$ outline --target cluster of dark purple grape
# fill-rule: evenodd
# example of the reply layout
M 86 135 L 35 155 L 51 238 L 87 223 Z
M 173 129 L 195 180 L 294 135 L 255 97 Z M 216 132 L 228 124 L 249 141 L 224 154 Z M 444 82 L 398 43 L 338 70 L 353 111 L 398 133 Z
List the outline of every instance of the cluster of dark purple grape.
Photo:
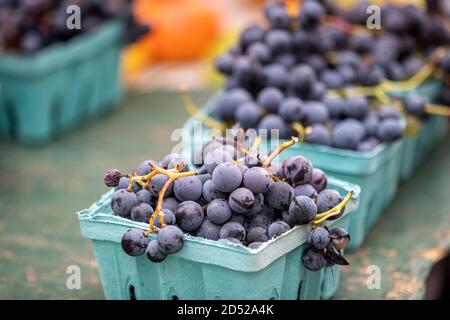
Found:
M 110 0 L 106 1 L 90 0 L 0 0 L 0 51 L 31 53 L 57 42 L 66 41 L 82 33 L 87 32 L 106 21 L 115 18 L 123 19 L 126 24 L 124 39 L 127 43 L 136 41 L 141 36 L 149 31 L 149 27 L 138 23 L 134 17 L 129 0 Z M 66 24 L 68 17 L 67 8 L 73 4 L 80 8 L 81 29 L 69 29 Z
M 330 230 L 326 227 L 317 227 L 309 232 L 307 241 L 309 246 L 305 251 L 302 258 L 303 265 L 309 270 L 316 271 L 328 266 L 339 265 L 347 265 L 349 264 L 342 255 L 341 251 L 347 246 L 350 240 L 350 236 L 346 230 L 342 228 L 334 228 Z
M 239 43 L 214 61 L 216 68 L 228 78 L 223 92 L 212 111 L 212 116 L 228 124 L 235 124 L 245 129 L 277 129 L 281 138 L 289 138 L 293 133 L 293 124 L 298 123 L 307 128 L 305 141 L 340 148 L 364 151 L 371 150 L 381 142 L 391 142 L 402 137 L 404 131 L 401 109 L 392 102 L 379 103 L 376 99 L 359 94 L 341 96 L 339 90 L 357 86 L 374 87 L 386 80 L 404 80 L 417 73 L 424 64 L 424 60 L 415 56 L 416 51 L 428 53 L 434 48 L 449 43 L 449 35 L 443 21 L 413 6 L 400 7 L 387 5 L 382 9 L 382 32 L 350 30 L 346 17 L 353 23 L 360 22 L 351 20 L 363 16 L 365 25 L 368 16 L 367 11 L 362 11 L 363 3 L 358 7 L 361 12 L 350 14 L 327 1 L 304 0 L 297 17 L 290 16 L 284 4 L 280 2 L 269 3 L 263 10 L 270 26 L 251 25 L 241 33 Z M 437 35 L 431 30 L 444 29 Z
M 218 138 L 205 143 L 201 148 L 201 164 L 194 169 L 189 166 L 179 154 L 170 154 L 159 163 L 152 160 L 144 161 L 133 175 L 126 176 L 116 169 L 108 170 L 104 179 L 106 186 L 116 188 L 111 201 L 112 210 L 116 215 L 136 221 L 150 223 L 150 231 L 133 228 L 124 234 L 122 240 L 122 248 L 130 257 L 145 254 L 153 262 L 163 261 L 167 255 L 181 250 L 185 233 L 190 235 L 212 240 L 226 239 L 233 243 L 247 246 L 252 249 L 256 249 L 271 239 L 280 236 L 297 225 L 309 224 L 313 226 L 309 241 L 311 248 L 304 259 L 306 268 L 317 271 L 319 263 L 310 261 L 316 253 L 326 257 L 327 265 L 345 264 L 340 252 L 346 245 L 349 239 L 348 233 L 340 229 L 330 229 L 329 240 L 324 248 L 320 248 L 321 237 L 316 237 L 318 230 L 329 230 L 318 226 L 321 222 L 342 216 L 346 204 L 352 196 L 351 191 L 344 199 L 338 191 L 327 188 L 327 178 L 324 172 L 315 168 L 309 160 L 302 156 L 289 157 L 278 166 L 272 161 L 281 151 L 297 142 L 295 138 L 283 144 L 275 151 L 265 157 L 241 148 L 229 139 Z M 151 240 L 146 236 L 153 231 L 158 232 L 155 240 Z

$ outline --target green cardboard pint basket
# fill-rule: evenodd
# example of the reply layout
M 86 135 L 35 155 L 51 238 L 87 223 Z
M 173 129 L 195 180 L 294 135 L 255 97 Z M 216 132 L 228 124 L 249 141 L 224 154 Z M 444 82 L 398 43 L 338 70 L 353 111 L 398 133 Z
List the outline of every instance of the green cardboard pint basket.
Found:
M 78 36 L 64 43 L 57 43 L 41 50 L 35 54 L 26 55 L 14 54 L 0 54 L 0 136 L 24 143 L 38 143 L 45 142 L 85 121 L 108 111 L 116 105 L 121 96 L 121 88 L 119 76 L 119 65 L 122 42 L 123 22 L 114 20 L 106 23 L 87 33 Z
M 350 218 L 349 231 L 352 235 L 352 241 L 348 250 L 353 250 L 361 245 L 369 229 L 378 219 L 384 208 L 389 204 L 396 194 L 400 172 L 400 153 L 403 140 L 388 144 L 384 143 L 376 147 L 372 152 L 360 152 L 310 144 L 295 145 L 282 152 L 278 158 L 279 162 L 290 156 L 302 155 L 310 159 L 315 167 L 322 169 L 330 176 L 359 185 L 361 189 L 359 209 Z M 191 159 L 193 152 L 205 142 L 211 139 L 211 130 L 205 127 L 202 122 L 190 117 L 184 125 L 183 144 L 183 151 L 187 159 Z M 267 141 L 260 146 L 264 154 L 273 149 L 281 142 Z M 221 93 L 217 93 L 201 111 L 208 114 Z
M 304 268 L 301 261 L 302 254 L 306 247 L 306 239 L 310 226 L 297 226 L 281 236 L 271 240 L 256 250 L 252 250 L 240 245 L 232 244 L 225 240 L 214 241 L 186 235 L 183 249 L 160 263 L 150 262 L 145 255 L 137 257 L 130 257 L 123 252 L 120 242 L 123 234 L 131 227 L 149 229 L 147 224 L 139 223 L 114 215 L 110 207 L 112 191 L 106 194 L 88 209 L 78 213 L 82 236 L 92 241 L 94 251 L 106 299 L 159 299 L 163 300 L 178 299 L 259 299 L 263 300 L 278 299 L 328 299 L 335 293 L 338 284 L 340 267 L 326 268 L 316 272 L 309 271 Z M 347 227 L 351 216 L 357 210 L 360 187 L 330 177 L 329 186 L 344 194 L 354 190 L 354 196 L 347 205 L 344 215 L 339 219 L 327 223 L 334 227 Z M 152 239 L 156 236 L 151 234 Z
M 401 159 L 400 180 L 403 181 L 410 179 L 417 167 L 426 160 L 432 150 L 443 138 L 446 134 L 448 129 L 448 118 L 434 115 L 421 121 L 421 129 L 413 136 L 405 137 L 401 153 Z M 393 92 L 392 94 L 402 97 L 406 97 L 409 95 L 418 95 L 424 97 L 429 101 L 432 102 L 436 100 L 442 88 L 442 81 L 437 79 L 429 79 L 418 87 L 412 90 L 400 92 Z

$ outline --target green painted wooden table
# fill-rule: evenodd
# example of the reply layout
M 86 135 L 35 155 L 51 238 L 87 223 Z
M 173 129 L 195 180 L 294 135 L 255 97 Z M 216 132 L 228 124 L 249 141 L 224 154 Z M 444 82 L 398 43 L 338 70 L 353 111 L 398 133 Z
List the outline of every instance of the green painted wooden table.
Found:
M 104 299 L 90 243 L 81 237 L 75 212 L 90 205 L 106 190 L 101 179 L 106 169 L 116 167 L 130 172 L 144 159 L 152 158 L 159 159 L 170 151 L 175 142 L 170 142 L 170 135 L 175 128 L 181 128 L 186 116 L 178 94 L 158 92 L 144 95 L 132 94 L 127 97 L 119 110 L 100 119 L 94 124 L 88 124 L 48 145 L 36 147 L 26 147 L 0 141 L 0 299 Z M 345 268 L 336 299 L 395 299 L 418 298 L 422 292 L 424 279 L 431 263 L 440 257 L 450 245 L 450 178 L 450 138 L 448 137 L 435 151 L 428 162 L 418 170 L 414 178 L 406 184 L 402 185 L 398 197 L 369 235 L 367 240 L 359 251 L 347 256 L 352 266 Z M 69 290 L 66 285 L 68 275 L 67 268 L 72 265 L 79 266 L 81 271 L 81 289 Z M 380 289 L 367 288 L 368 272 L 373 265 L 380 267 Z M 198 92 L 193 95 L 199 105 L 205 102 L 211 92 Z

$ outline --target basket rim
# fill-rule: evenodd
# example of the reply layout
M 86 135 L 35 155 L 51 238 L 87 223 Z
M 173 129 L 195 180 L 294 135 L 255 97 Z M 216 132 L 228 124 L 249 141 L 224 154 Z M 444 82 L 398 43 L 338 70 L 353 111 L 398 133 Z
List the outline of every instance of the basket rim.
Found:
M 334 156 L 366 160 L 371 160 L 379 156 L 385 152 L 393 145 L 400 144 L 402 139 L 389 143 L 381 143 L 372 150 L 370 151 L 360 151 L 336 148 L 334 147 L 309 143 L 305 142 L 300 146 L 294 146 L 290 148 L 305 149 L 322 153 L 326 153 Z M 198 111 L 210 115 L 215 102 L 220 97 L 224 90 L 218 90 L 214 93 L 213 93 L 204 106 Z M 203 123 L 191 116 L 184 122 L 183 129 L 191 133 L 196 123 L 198 123 L 204 128 L 208 129 Z M 406 119 L 402 116 L 402 126 L 406 128 Z M 280 142 L 284 142 L 288 139 L 280 139 Z M 201 145 L 198 142 L 196 146 Z
M 246 272 L 259 271 L 277 259 L 291 251 L 301 246 L 306 242 L 307 231 L 310 227 L 310 224 L 296 226 L 280 236 L 266 242 L 257 249 L 251 249 L 239 244 L 233 244 L 225 239 L 211 240 L 185 234 L 185 242 L 197 249 L 205 246 L 223 250 L 234 257 L 239 257 L 249 259 L 242 265 L 236 266 L 231 262 L 226 262 L 225 267 Z M 123 227 L 134 228 L 139 228 L 143 230 L 148 230 L 148 224 L 137 222 L 102 211 L 105 206 L 109 206 L 110 200 L 114 190 L 111 190 L 103 195 L 101 199 L 93 204 L 87 209 L 77 212 L 77 214 L 80 224 L 86 223 L 97 223 L 104 224 L 102 228 L 109 224 Z M 359 203 L 359 197 L 361 190 L 359 186 L 355 184 L 329 177 L 329 184 L 331 188 L 337 188 L 354 191 L 351 201 L 347 205 L 344 214 L 338 219 L 324 222 L 324 225 L 331 226 L 345 218 L 357 210 Z M 202 261 L 203 263 L 223 266 L 223 264 L 207 259 L 209 261 Z M 175 254 L 184 259 L 183 250 Z M 156 236 L 154 233 L 148 236 L 153 240 Z M 298 242 L 293 244 L 292 239 Z

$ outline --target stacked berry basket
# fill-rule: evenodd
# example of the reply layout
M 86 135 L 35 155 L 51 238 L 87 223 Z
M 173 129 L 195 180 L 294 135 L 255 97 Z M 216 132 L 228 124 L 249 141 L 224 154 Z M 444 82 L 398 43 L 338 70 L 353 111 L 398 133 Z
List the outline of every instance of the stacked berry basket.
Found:
M 378 219 L 382 211 L 395 196 L 400 177 L 407 177 L 445 133 L 449 108 L 431 103 L 441 89 L 449 55 L 443 47 L 449 43 L 449 33 L 443 21 L 412 6 L 400 7 L 388 5 L 381 10 L 385 21 L 382 32 L 373 32 L 362 26 L 366 19 L 366 9 L 347 12 L 331 4 L 323 5 L 316 1 L 308 0 L 303 2 L 298 15 L 292 16 L 281 2 L 269 4 L 264 11 L 269 26 L 251 25 L 242 32 L 238 44 L 216 59 L 216 68 L 227 77 L 224 90 L 213 97 L 201 111 L 185 96 L 187 109 L 193 116 L 185 123 L 185 130 L 191 134 L 184 141 L 186 156 L 195 153 L 205 139 L 210 139 L 213 132 L 223 132 L 225 128 L 249 130 L 276 130 L 282 140 L 296 135 L 305 143 L 287 151 L 282 157 L 302 154 L 316 163 L 330 175 L 360 185 L 362 190 L 359 210 L 350 221 L 350 231 L 354 237 L 350 249 L 355 249 L 362 243 L 368 230 Z M 426 24 L 444 28 L 441 35 L 430 37 Z M 399 27 L 399 19 L 405 23 Z M 423 121 L 423 129 L 417 133 Z
M 75 1 L 71 4 L 78 8 L 83 15 L 83 23 L 78 26 L 75 22 L 76 17 L 67 14 L 67 2 L 53 0 L 37 1 L 0 1 L 0 136 L 24 143 L 39 143 L 46 142 L 86 121 L 110 110 L 116 105 L 121 96 L 121 87 L 119 75 L 119 63 L 120 53 L 124 40 L 133 41 L 142 34 L 148 31 L 146 26 L 142 26 L 134 22 L 130 4 L 124 1 Z
M 339 278 L 339 265 L 348 265 L 342 253 L 352 238 L 346 230 L 351 214 L 358 206 L 359 186 L 329 178 L 306 158 L 301 156 L 289 157 L 279 166 L 273 161 L 277 155 L 297 142 L 295 137 L 265 157 L 256 158 L 242 150 L 237 144 L 214 140 L 204 146 L 210 150 L 203 157 L 204 164 L 197 169 L 187 164 L 179 154 L 170 154 L 159 163 L 152 160 L 145 160 L 133 175 L 124 175 L 118 169 L 109 170 L 105 177 L 105 185 L 116 188 L 89 209 L 79 213 L 82 234 L 93 241 L 94 249 L 106 297 L 113 299 L 312 299 L 330 298 L 336 289 Z

